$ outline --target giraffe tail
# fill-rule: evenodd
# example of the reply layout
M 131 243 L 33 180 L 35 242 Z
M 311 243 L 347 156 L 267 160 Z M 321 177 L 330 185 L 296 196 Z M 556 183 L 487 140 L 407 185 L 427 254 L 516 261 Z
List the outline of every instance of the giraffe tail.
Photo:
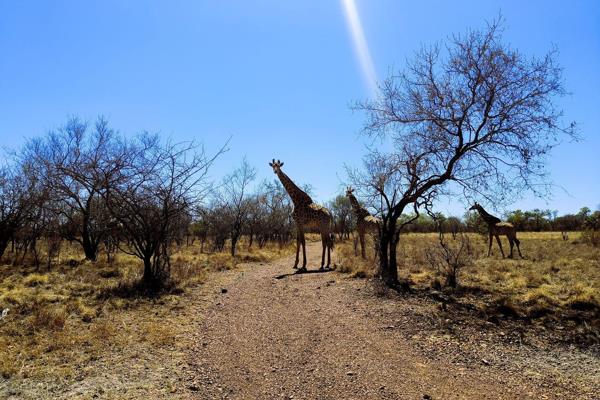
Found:
M 335 235 L 334 233 L 330 233 L 329 236 L 329 245 L 331 250 L 333 250 L 335 245 Z

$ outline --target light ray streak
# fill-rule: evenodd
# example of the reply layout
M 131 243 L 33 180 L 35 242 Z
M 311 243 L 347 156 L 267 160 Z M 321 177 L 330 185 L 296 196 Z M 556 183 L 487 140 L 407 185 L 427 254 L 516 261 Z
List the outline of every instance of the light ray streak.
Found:
M 374 66 L 362 25 L 356 4 L 354 0 L 341 0 L 348 28 L 352 37 L 355 52 L 358 59 L 365 84 L 372 95 L 377 95 L 378 91 L 378 81 Z

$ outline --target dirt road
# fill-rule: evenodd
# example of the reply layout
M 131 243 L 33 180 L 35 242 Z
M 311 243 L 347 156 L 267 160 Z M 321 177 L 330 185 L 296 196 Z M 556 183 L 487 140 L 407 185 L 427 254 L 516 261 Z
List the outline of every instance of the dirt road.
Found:
M 411 323 L 410 317 L 390 320 L 399 307 L 416 307 L 412 304 L 378 297 L 362 280 L 353 280 L 335 272 L 302 274 L 280 277 L 283 273 L 292 272 L 290 258 L 263 265 L 253 264 L 231 274 L 225 292 L 218 296 L 200 327 L 195 348 L 190 350 L 191 370 L 188 389 L 192 398 L 206 399 L 219 398 L 248 399 L 438 399 L 482 399 L 565 398 L 553 388 L 543 387 L 523 374 L 508 373 L 489 364 L 486 360 L 471 366 L 447 361 L 444 357 L 429 357 L 416 346 L 421 337 L 408 338 L 402 334 L 403 327 Z M 320 255 L 319 244 L 312 243 L 308 249 L 310 258 L 309 268 L 315 269 Z M 408 309 L 404 314 L 419 311 Z

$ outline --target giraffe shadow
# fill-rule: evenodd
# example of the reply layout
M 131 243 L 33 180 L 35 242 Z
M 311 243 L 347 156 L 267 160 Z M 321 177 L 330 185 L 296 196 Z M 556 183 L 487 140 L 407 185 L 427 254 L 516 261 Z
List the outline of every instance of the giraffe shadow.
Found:
M 335 270 L 335 266 L 334 268 L 328 268 L 321 270 L 322 269 L 312 270 L 299 270 L 295 272 L 291 273 L 283 274 L 275 276 L 274 278 L 279 280 L 287 277 L 299 275 L 309 274 L 326 273 L 332 272 Z

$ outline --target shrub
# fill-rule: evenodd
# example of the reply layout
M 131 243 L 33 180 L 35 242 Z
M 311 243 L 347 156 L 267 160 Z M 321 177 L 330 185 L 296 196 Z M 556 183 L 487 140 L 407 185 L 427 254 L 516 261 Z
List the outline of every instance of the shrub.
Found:
M 456 239 L 452 244 L 446 241 L 443 232 L 439 234 L 438 246 L 426 250 L 426 257 L 428 262 L 445 280 L 445 285 L 454 288 L 458 287 L 458 275 L 460 270 L 466 266 L 472 264 L 473 260 L 473 249 L 469 237 L 463 233 L 458 234 Z
M 33 287 L 41 285 L 48 283 L 49 280 L 48 275 L 45 275 L 34 273 L 27 276 L 23 279 L 23 284 L 26 286 Z
M 599 247 L 600 245 L 600 231 L 598 231 L 590 229 L 587 229 L 581 232 L 581 240 L 585 243 L 586 243 L 595 247 Z
M 64 327 L 66 319 L 66 314 L 64 308 L 55 308 L 45 307 L 37 307 L 34 309 L 33 316 L 32 327 L 37 330 L 41 330 L 43 329 L 55 331 L 62 330 Z

